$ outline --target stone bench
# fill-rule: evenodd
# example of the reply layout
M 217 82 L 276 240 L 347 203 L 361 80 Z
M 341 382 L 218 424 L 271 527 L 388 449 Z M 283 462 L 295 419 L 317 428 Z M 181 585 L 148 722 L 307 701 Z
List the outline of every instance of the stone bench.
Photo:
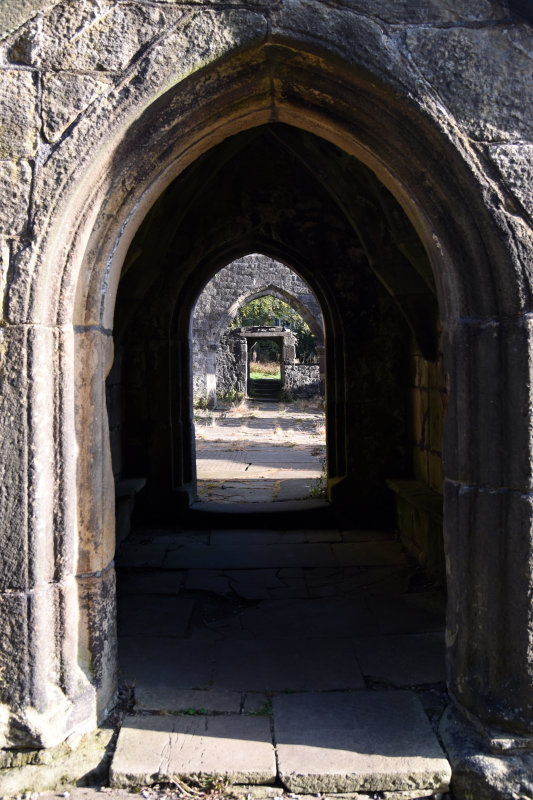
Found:
M 397 523 L 402 543 L 421 565 L 428 574 L 444 584 L 445 581 L 445 562 L 443 540 L 443 496 L 436 492 L 420 481 L 410 480 L 389 479 L 385 482 L 395 495 Z

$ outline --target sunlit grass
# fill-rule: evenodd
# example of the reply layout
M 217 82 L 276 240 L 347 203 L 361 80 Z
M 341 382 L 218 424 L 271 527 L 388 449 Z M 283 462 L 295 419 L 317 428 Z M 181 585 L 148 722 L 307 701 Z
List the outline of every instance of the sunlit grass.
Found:
M 276 362 L 255 362 L 250 365 L 250 378 L 253 380 L 260 380 L 264 379 L 281 380 L 281 372 L 280 365 Z

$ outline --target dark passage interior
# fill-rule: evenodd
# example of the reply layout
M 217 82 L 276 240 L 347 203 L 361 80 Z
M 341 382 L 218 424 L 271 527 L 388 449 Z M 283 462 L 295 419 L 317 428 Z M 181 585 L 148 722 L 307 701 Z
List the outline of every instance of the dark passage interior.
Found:
M 125 678 L 135 681 L 138 709 L 198 707 L 217 712 L 268 716 L 279 692 L 416 687 L 430 718 L 442 708 L 444 672 L 444 593 L 441 444 L 446 395 L 434 284 L 427 256 L 414 229 L 395 199 L 365 166 L 319 138 L 283 125 L 268 125 L 232 137 L 208 152 L 171 184 L 150 211 L 130 247 L 118 292 L 115 332 L 115 362 L 108 380 L 108 399 L 121 545 L 117 554 L 120 656 Z M 257 251 L 288 263 L 311 286 L 323 312 L 326 344 L 327 502 L 323 507 L 267 514 L 209 513 L 194 507 L 196 486 L 190 360 L 190 318 L 199 291 L 216 271 L 237 257 Z

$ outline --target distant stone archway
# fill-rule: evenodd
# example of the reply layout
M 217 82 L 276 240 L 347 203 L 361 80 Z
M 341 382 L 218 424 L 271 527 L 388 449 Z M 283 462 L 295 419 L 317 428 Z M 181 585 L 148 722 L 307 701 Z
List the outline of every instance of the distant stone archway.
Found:
M 220 343 L 225 332 L 240 308 L 253 300 L 269 295 L 276 297 L 287 303 L 302 316 L 316 338 L 319 355 L 320 372 L 322 386 L 325 377 L 324 358 L 324 331 L 321 311 L 317 301 L 309 287 L 293 270 L 278 261 L 259 254 L 251 254 L 233 262 L 216 273 L 200 294 L 194 308 L 192 323 L 192 359 L 193 393 L 196 397 L 206 397 L 211 404 L 216 404 L 217 385 L 216 376 L 217 370 L 216 361 Z

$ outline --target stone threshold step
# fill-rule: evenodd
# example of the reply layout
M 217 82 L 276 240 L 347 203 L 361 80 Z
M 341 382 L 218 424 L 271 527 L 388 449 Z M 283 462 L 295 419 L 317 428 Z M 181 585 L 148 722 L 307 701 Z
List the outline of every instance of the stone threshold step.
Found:
M 449 765 L 416 695 L 408 691 L 362 691 L 282 694 L 273 699 L 273 718 L 232 714 L 218 715 L 143 715 L 127 717 L 120 732 L 110 771 L 111 787 L 120 788 L 145 785 L 170 778 L 185 780 L 221 778 L 235 784 L 272 784 L 278 779 L 289 792 L 304 794 L 363 792 L 426 792 L 425 796 L 448 791 L 451 774 Z

